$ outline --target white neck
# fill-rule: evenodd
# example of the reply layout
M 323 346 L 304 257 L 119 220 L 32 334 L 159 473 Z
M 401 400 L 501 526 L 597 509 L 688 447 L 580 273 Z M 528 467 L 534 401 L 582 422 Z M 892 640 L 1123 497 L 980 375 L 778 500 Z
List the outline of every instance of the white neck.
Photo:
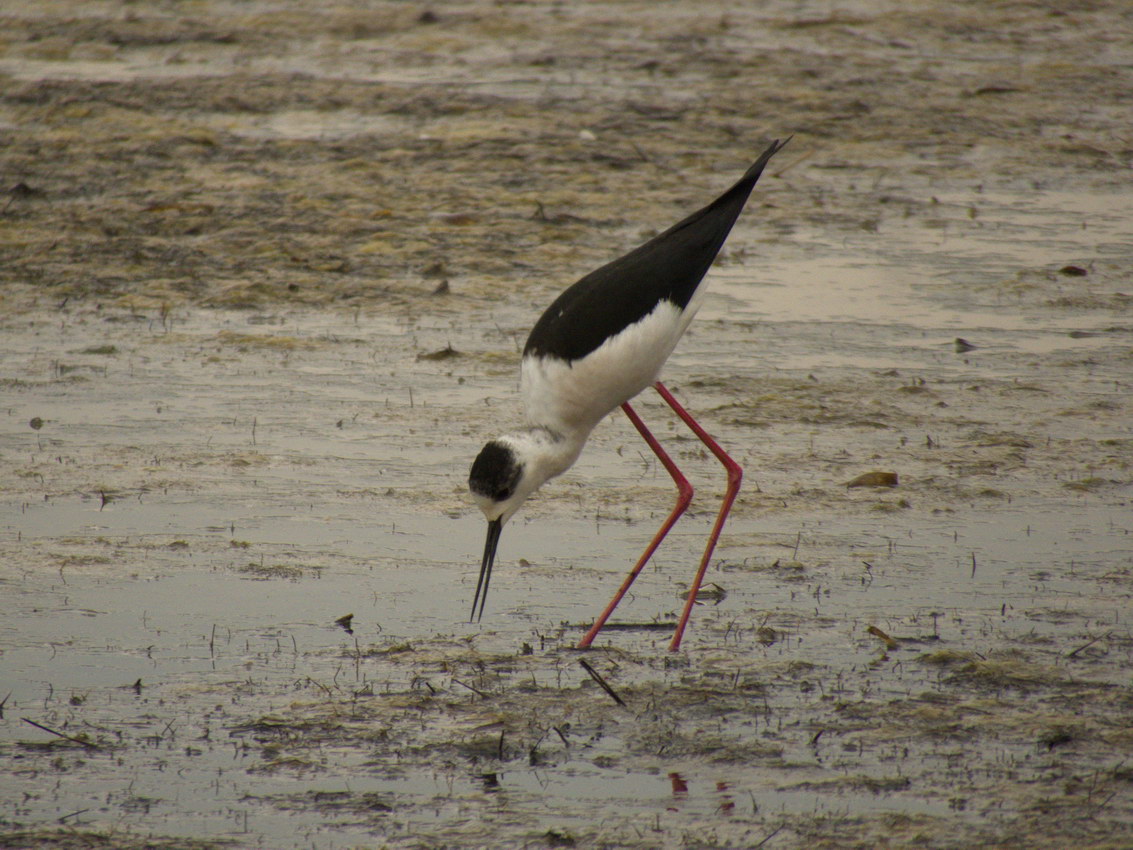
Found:
M 578 459 L 589 432 L 574 431 L 564 434 L 544 426 L 531 426 L 507 438 L 526 467 L 521 486 L 526 489 L 528 495 L 548 480 L 566 471 Z

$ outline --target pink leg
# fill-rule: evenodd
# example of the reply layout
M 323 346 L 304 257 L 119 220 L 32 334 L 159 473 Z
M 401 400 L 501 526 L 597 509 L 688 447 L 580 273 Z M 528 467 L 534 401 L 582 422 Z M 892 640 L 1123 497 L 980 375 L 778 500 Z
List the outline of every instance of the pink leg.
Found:
M 613 598 L 578 645 L 580 649 L 589 647 L 609 617 L 617 606 L 667 533 L 686 509 L 693 496 L 693 489 L 676 465 L 629 404 L 625 403 L 621 406 L 627 416 L 657 456 L 678 487 L 678 497 L 675 506 Z
M 654 387 L 666 402 L 726 468 L 728 482 L 722 504 L 705 549 L 702 559 L 687 597 L 685 606 L 669 648 L 673 652 L 678 650 L 697 595 L 702 584 L 711 557 L 727 516 L 738 493 L 742 479 L 742 469 L 707 433 L 678 402 L 659 380 Z

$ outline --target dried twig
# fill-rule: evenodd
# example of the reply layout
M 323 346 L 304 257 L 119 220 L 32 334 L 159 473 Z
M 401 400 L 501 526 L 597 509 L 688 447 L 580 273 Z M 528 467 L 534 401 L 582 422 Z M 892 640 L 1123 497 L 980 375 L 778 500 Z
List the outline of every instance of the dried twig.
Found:
M 1084 644 L 1071 651 L 1067 655 L 1068 658 L 1076 657 L 1079 653 L 1100 641 L 1109 638 L 1112 632 L 1107 632 L 1106 634 L 1099 637 L 1095 637 Z
M 611 687 L 595 669 L 585 660 L 581 658 L 580 664 L 603 690 L 619 705 L 625 707 L 625 702 Z
M 786 824 L 780 824 L 780 825 L 762 839 L 758 844 L 754 845 L 757 848 L 761 848 L 769 841 L 776 836 L 779 832 L 783 830 Z
M 90 749 L 102 749 L 99 745 L 85 740 L 67 735 L 23 716 L 22 721 L 42 730 L 66 740 Z
M 473 692 L 482 698 L 487 698 L 487 694 L 480 690 L 460 680 L 454 678 L 450 680 L 455 684 L 459 685 Z

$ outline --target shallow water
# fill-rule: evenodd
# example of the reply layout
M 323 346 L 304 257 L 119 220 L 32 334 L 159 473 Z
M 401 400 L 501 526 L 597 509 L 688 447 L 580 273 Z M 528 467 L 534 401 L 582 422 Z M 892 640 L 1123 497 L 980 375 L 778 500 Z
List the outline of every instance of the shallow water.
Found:
M 1130 597 L 1133 592 L 1128 153 L 1119 142 L 1131 20 L 1121 10 L 1074 8 L 1060 27 L 1040 8 L 751 9 L 612 4 L 523 10 L 472 2 L 440 6 L 433 22 L 396 4 L 326 11 L 205 3 L 192 11 L 75 7 L 13 15 L 1 56 L 0 127 L 17 128 L 2 235 L 0 495 L 0 846 L 111 839 L 116 845 L 293 847 L 586 846 L 631 847 L 1124 846 L 1130 834 Z M 745 482 L 680 654 L 664 648 L 714 511 L 721 472 L 649 392 L 635 404 L 698 487 L 697 500 L 638 581 L 592 653 L 570 649 L 669 510 L 673 486 L 620 415 L 600 424 L 577 467 L 545 488 L 506 529 L 483 622 L 467 623 L 484 528 L 466 494 L 467 466 L 484 439 L 515 420 L 517 351 L 536 315 L 561 287 L 714 194 L 774 124 L 796 137 L 765 176 L 714 270 L 709 299 L 664 373 L 668 384 L 746 468 Z M 845 486 L 875 469 L 899 474 L 894 489 Z M 620 707 L 589 679 L 584 657 L 626 702 Z
M 235 313 L 179 311 L 167 330 L 65 311 L 61 320 L 8 323 L 6 360 L 43 389 L 25 390 L 10 411 L 4 451 L 33 487 L 10 506 L 2 527 L 11 564 L 3 639 L 9 707 L 3 733 L 12 752 L 50 737 L 15 721 L 24 715 L 99 739 L 130 729 L 113 756 L 81 754 L 65 784 L 12 805 L 13 820 L 98 826 L 143 814 L 166 834 L 229 837 L 277 846 L 298 833 L 304 846 L 337 846 L 375 834 L 357 808 L 382 812 L 382 835 L 446 834 L 473 809 L 523 823 L 526 831 L 586 830 L 594 811 L 667 829 L 721 822 L 733 842 L 737 807 L 766 824 L 773 818 L 955 817 L 955 798 L 902 791 L 886 760 L 853 760 L 852 782 L 829 784 L 837 749 L 793 744 L 770 773 L 758 760 L 716 764 L 712 746 L 650 764 L 623 763 L 627 727 L 607 731 L 580 754 L 520 768 L 503 759 L 483 775 L 448 761 L 371 762 L 366 746 L 333 741 L 291 766 L 249 743 L 295 724 L 294 708 L 321 694 L 411 693 L 439 673 L 425 660 L 373 667 L 373 648 L 466 640 L 513 655 L 525 643 L 550 653 L 529 679 L 552 689 L 582 685 L 581 673 L 562 654 L 614 587 L 668 505 L 668 485 L 619 419 L 603 424 L 579 466 L 508 526 L 484 623 L 465 623 L 483 528 L 461 494 L 464 467 L 482 428 L 455 441 L 441 429 L 487 393 L 504 400 L 511 380 L 463 359 L 439 369 L 410 351 L 477 348 L 477 320 L 436 325 L 295 310 L 264 328 Z M 1030 419 L 1068 440 L 1051 407 L 1077 408 L 1126 397 L 1114 352 L 1127 341 L 1107 317 L 981 306 L 958 313 L 944 289 L 862 274 L 857 298 L 818 305 L 822 261 L 797 261 L 799 303 L 774 305 L 771 288 L 726 265 L 716 277 L 715 294 L 669 370 L 691 400 L 706 396 L 716 432 L 746 460 L 750 481 L 709 578 L 728 595 L 697 611 L 686 646 L 693 659 L 735 645 L 739 676 L 799 663 L 822 671 L 817 688 L 893 701 L 939 687 L 933 670 L 909 663 L 934 647 L 1074 647 L 1105 635 L 1105 655 L 1090 662 L 1091 684 L 1127 687 L 1128 584 L 1133 552 L 1126 483 L 1089 483 L 1088 463 L 1034 450 Z M 623 622 L 671 619 L 712 515 L 710 497 L 679 525 L 618 613 Z M 948 404 L 946 417 L 862 430 L 872 394 L 922 386 Z M 807 740 L 828 722 L 809 688 L 765 697 L 749 724 L 810 723 Z M 896 464 L 903 483 L 893 494 L 840 489 L 859 471 Z M 613 632 L 602 642 L 662 658 L 665 633 Z M 685 465 L 706 497 L 719 485 L 716 468 L 678 442 Z M 83 492 L 59 489 L 67 473 L 55 473 L 38 500 L 30 496 L 51 466 L 82 468 Z M 870 625 L 909 643 L 872 675 L 879 650 Z M 929 772 L 942 757 L 905 741 L 898 761 Z M 1128 426 L 1116 411 L 1096 431 L 1127 450 Z M 1029 747 L 1006 743 L 993 760 L 1019 771 Z M 849 404 L 850 421 L 830 429 L 817 411 Z M 1006 469 L 981 468 L 978 452 L 1007 453 Z M 770 398 L 809 384 L 820 386 L 812 400 Z M 620 687 L 658 687 L 647 674 L 625 672 Z M 735 423 L 764 416 L 767 402 L 776 410 L 747 437 Z M 1088 359 L 1086 372 L 1070 381 L 1059 363 Z M 949 343 L 960 333 L 981 347 L 959 355 Z M 379 347 L 394 359 L 375 368 L 362 352 Z M 119 354 L 82 356 L 81 351 L 109 343 Z M 753 639 L 759 626 L 777 634 L 768 648 Z M 824 386 L 859 403 L 822 400 Z M 1071 338 L 1066 327 L 1097 329 L 1098 336 Z M 1019 381 L 1044 388 L 1014 399 Z M 353 636 L 333 623 L 353 613 Z M 166 770 L 177 763 L 178 779 L 172 796 Z M 659 419 L 659 406 L 646 397 L 640 407 Z

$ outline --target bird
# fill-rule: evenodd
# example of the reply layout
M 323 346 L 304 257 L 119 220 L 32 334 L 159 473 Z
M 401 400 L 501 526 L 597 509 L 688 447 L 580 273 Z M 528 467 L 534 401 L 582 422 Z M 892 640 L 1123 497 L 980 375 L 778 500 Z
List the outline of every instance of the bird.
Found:
M 588 648 L 646 563 L 693 498 L 692 486 L 628 402 L 651 386 L 724 466 L 728 479 L 721 506 L 668 649 L 678 650 L 713 551 L 742 480 L 742 469 L 693 418 L 660 380 L 660 372 L 703 301 L 705 277 L 770 159 L 790 141 L 773 141 L 740 178 L 716 199 L 633 250 L 581 278 L 555 299 L 534 325 L 523 348 L 520 367 L 520 391 L 525 412 L 525 424 L 510 433 L 488 440 L 474 460 L 469 475 L 470 494 L 487 519 L 488 528 L 470 620 L 481 621 L 503 526 L 537 489 L 572 466 L 580 455 L 594 426 L 620 406 L 675 482 L 678 492 L 675 506 L 604 611 L 577 646 Z

